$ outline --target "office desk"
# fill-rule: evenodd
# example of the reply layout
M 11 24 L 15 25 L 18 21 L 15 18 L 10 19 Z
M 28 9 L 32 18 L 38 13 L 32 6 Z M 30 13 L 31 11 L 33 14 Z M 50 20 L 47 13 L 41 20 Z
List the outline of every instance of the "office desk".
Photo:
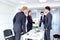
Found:
M 25 34 L 21 36 L 21 40 L 25 40 L 29 39 L 36 40 L 44 40 L 44 31 L 42 30 L 39 31 L 41 32 L 36 32 L 36 30 L 32 29 L 32 30 Z

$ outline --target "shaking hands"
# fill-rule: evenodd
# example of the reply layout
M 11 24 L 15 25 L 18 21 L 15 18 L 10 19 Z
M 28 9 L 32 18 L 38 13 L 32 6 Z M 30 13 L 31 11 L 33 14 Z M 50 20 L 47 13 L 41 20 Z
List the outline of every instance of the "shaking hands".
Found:
M 35 22 L 36 26 L 38 23 L 39 22 Z

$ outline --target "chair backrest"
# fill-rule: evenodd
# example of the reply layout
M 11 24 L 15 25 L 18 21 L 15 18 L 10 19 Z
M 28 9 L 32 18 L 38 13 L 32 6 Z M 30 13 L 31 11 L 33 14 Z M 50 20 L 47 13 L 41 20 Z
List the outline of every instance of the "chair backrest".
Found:
M 10 29 L 6 29 L 8 30 L 4 30 L 4 37 L 6 37 L 12 35 L 12 30 Z
M 54 38 L 60 38 L 60 35 L 58 34 L 53 35 Z

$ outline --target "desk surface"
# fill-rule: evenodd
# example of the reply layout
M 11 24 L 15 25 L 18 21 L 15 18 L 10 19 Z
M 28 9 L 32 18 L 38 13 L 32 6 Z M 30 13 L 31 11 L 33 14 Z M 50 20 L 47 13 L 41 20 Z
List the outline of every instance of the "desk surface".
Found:
M 44 31 L 42 30 L 39 31 L 41 32 L 36 32 L 34 29 L 32 30 L 27 33 L 21 36 L 24 38 L 35 39 L 42 39 L 44 36 Z

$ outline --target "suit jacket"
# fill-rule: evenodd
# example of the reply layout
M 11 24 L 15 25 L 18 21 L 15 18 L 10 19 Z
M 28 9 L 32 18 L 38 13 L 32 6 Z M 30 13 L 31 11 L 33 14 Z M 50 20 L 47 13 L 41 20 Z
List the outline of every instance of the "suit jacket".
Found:
M 33 22 L 31 17 L 29 16 L 27 16 L 27 22 L 28 20 L 27 27 L 32 27 L 32 23 L 36 23 L 34 22 Z
M 27 25 L 31 27 L 32 27 L 32 23 L 36 23 L 34 22 L 33 22 L 31 18 L 29 17 L 31 16 L 27 16 L 27 21 L 28 21 Z
M 41 16 L 39 25 L 41 28 L 42 21 L 44 25 L 45 23 L 45 14 L 42 20 L 42 16 Z
M 52 29 L 52 14 L 50 12 L 46 15 L 45 20 L 45 24 L 44 28 L 46 29 L 47 27 L 48 30 Z
M 18 12 L 15 16 L 13 20 L 13 26 L 14 24 L 13 30 L 16 32 L 21 32 L 21 31 L 23 27 L 23 32 L 25 33 L 26 32 L 25 27 L 26 17 L 24 13 L 25 12 L 20 11 L 22 12 Z

